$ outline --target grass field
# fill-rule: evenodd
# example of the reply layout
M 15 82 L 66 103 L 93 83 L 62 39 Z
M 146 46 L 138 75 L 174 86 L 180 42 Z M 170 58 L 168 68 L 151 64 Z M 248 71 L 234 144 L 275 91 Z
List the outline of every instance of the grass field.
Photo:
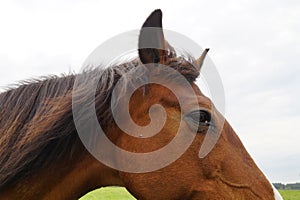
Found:
M 129 193 L 125 188 L 121 187 L 103 187 L 105 188 L 98 189 L 89 193 L 84 196 L 79 199 L 81 200 L 134 200 L 136 199 L 129 194 Z M 300 190 L 279 190 L 279 191 L 282 196 L 284 200 L 300 200 Z
M 80 198 L 80 200 L 135 200 L 135 199 L 125 188 L 121 187 L 103 187 L 105 188 L 98 189 L 91 192 Z
M 279 190 L 279 191 L 282 196 L 284 200 L 300 200 L 300 190 Z

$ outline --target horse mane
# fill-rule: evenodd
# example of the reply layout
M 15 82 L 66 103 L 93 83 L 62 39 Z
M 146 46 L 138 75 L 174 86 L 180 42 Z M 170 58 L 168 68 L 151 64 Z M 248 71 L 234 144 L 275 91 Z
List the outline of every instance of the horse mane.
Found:
M 40 79 L 23 82 L 16 88 L 12 88 L 5 92 L 0 94 L 0 190 L 6 186 L 12 184 L 16 181 L 29 175 L 33 172 L 48 166 L 59 159 L 72 159 L 76 148 L 80 142 L 73 119 L 72 108 L 72 93 L 76 92 L 80 96 L 82 96 L 82 104 L 88 103 L 85 98 L 85 86 L 83 85 L 81 90 L 73 91 L 73 87 L 75 82 L 76 77 L 84 75 L 87 82 L 92 79 L 97 78 L 99 80 L 95 96 L 97 116 L 101 125 L 107 126 L 114 121 L 110 109 L 110 98 L 115 85 L 121 76 L 142 63 L 137 59 L 135 60 L 103 69 L 99 67 L 93 69 L 89 69 L 80 74 L 73 74 L 61 76 L 51 76 Z M 199 73 L 193 65 L 188 61 L 181 57 L 174 59 L 168 65 L 182 74 L 188 81 L 193 82 L 198 77 Z M 126 85 L 134 84 L 135 77 L 126 77 Z

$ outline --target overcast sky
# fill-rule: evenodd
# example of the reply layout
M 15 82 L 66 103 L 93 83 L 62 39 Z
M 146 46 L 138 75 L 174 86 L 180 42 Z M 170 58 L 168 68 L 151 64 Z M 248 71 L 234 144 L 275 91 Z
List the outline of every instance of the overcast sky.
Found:
M 113 36 L 126 31 L 139 28 L 150 13 L 157 8 L 161 8 L 164 14 L 163 22 L 165 28 L 178 32 L 190 38 L 203 47 L 211 48 L 209 55 L 215 64 L 223 81 L 226 97 L 226 117 L 234 128 L 248 150 L 259 166 L 273 182 L 300 182 L 300 134 L 299 130 L 300 122 L 300 77 L 300 0 L 234 0 L 224 1 L 220 0 L 200 1 L 120 1 L 72 0 L 62 1 L 16 0 L 12 1 L 2 0 L 0 6 L 0 83 L 1 91 L 8 85 L 26 79 L 43 75 L 67 73 L 71 71 L 78 72 L 87 56 L 100 44 Z

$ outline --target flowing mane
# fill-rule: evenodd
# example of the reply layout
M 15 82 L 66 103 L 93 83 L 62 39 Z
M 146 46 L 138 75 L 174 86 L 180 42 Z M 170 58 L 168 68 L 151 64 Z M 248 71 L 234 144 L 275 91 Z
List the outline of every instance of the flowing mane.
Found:
M 52 162 L 62 158 L 62 156 L 69 155 L 64 159 L 71 159 L 74 152 L 74 146 L 80 142 L 77 134 L 72 115 L 72 91 L 75 79 L 77 75 L 68 75 L 63 77 L 53 76 L 45 77 L 41 80 L 26 81 L 17 88 L 8 90 L 0 95 L 0 131 L 1 135 L 0 140 L 0 188 L 28 175 L 33 171 L 46 167 Z M 100 76 L 96 97 L 99 121 L 101 125 L 108 126 L 112 121 L 109 104 L 112 91 L 115 85 L 122 75 L 139 65 L 140 61 L 137 59 L 127 63 L 109 67 L 105 69 L 100 68 L 92 69 L 83 72 L 87 81 Z M 186 77 L 189 81 L 193 81 L 198 77 L 199 73 L 190 62 L 186 61 L 182 56 L 178 58 L 173 58 L 169 65 Z M 132 85 L 135 81 L 136 77 L 127 77 L 127 85 Z M 170 75 L 170 79 L 176 78 Z M 82 91 L 84 97 L 84 87 Z M 192 61 L 191 56 L 188 60 Z

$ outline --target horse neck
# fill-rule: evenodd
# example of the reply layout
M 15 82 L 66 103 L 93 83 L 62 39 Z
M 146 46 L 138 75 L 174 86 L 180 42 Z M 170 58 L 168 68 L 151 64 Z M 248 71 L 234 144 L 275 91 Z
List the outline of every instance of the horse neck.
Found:
M 61 199 L 77 199 L 88 192 L 94 189 L 105 186 L 121 186 L 123 185 L 119 177 L 118 172 L 102 164 L 91 156 L 85 149 L 83 154 L 77 156 L 71 161 L 62 161 L 51 164 L 50 166 L 42 170 L 37 171 L 36 173 L 30 176 L 7 188 L 2 192 L 0 190 L 0 199 L 41 199 L 47 200 L 54 199 L 60 200 Z

